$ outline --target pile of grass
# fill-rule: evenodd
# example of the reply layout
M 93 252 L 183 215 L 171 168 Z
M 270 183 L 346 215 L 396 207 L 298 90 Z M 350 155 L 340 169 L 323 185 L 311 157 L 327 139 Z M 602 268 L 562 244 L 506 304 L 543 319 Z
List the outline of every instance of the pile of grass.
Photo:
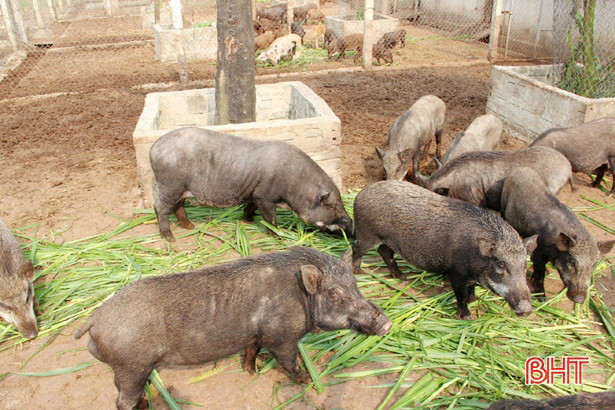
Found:
M 503 299 L 477 286 L 477 300 L 469 305 L 476 318 L 468 321 L 454 319 L 456 300 L 443 276 L 417 270 L 399 260 L 402 271 L 410 273 L 405 281 L 391 278 L 374 248 L 363 260 L 362 266 L 365 274 L 357 276 L 359 288 L 365 296 L 381 306 L 395 325 L 386 337 L 367 336 L 348 330 L 309 334 L 301 340 L 299 348 L 306 368 L 313 377 L 313 383 L 280 407 L 300 399 L 312 388 L 321 393 L 330 385 L 362 378 L 373 378 L 373 388 L 389 391 L 381 406 L 405 407 L 414 406 L 445 406 L 449 408 L 482 408 L 501 398 L 540 398 L 572 393 L 602 391 L 611 388 L 615 377 L 612 371 L 614 365 L 615 323 L 612 310 L 608 308 L 592 285 L 586 302 L 572 312 L 563 311 L 557 305 L 566 295 L 562 292 L 543 303 L 533 300 L 535 313 L 528 318 L 517 318 Z M 24 248 L 25 256 L 39 267 L 35 289 L 42 313 L 39 318 L 40 337 L 47 338 L 42 350 L 66 327 L 88 316 L 118 289 L 139 278 L 188 270 L 204 265 L 218 263 L 258 252 L 278 251 L 293 246 L 309 246 L 338 257 L 350 247 L 349 241 L 315 231 L 289 211 L 278 210 L 278 228 L 269 225 L 257 215 L 255 224 L 242 222 L 242 208 L 213 209 L 206 207 L 187 207 L 189 218 L 197 224 L 195 230 L 176 229 L 174 233 L 182 245 L 170 245 L 160 239 L 159 235 L 131 236 L 131 230 L 139 225 L 156 221 L 153 211 L 146 210 L 109 233 L 60 244 L 32 236 L 17 233 L 27 244 Z M 580 386 L 562 384 L 525 386 L 524 360 L 532 356 L 589 356 L 592 364 L 585 367 L 585 382 Z M 0 351 L 25 342 L 11 325 L 0 323 Z M 166 392 L 160 376 L 156 372 L 150 379 L 171 407 L 177 406 L 174 398 Z M 87 363 L 45 373 L 28 375 L 50 375 L 80 371 Z M 392 373 L 398 381 L 380 386 L 375 376 Z M 269 356 L 260 366 L 259 373 L 265 373 L 275 366 L 275 360 Z M 586 213 L 606 207 L 594 201 L 592 206 L 582 209 Z M 356 194 L 343 195 L 348 212 Z M 352 369 L 359 363 L 368 363 L 371 370 L 359 371 Z M 597 268 L 601 270 L 610 265 L 603 260 Z M 276 231 L 277 236 L 267 235 L 266 228 Z M 600 333 L 596 320 L 607 330 Z

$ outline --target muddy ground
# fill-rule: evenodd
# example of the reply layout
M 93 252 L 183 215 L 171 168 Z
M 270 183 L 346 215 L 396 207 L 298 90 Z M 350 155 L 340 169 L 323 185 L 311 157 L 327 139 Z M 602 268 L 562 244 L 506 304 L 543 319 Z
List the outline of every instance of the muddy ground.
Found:
M 47 86 L 65 81 L 71 94 L 0 100 L 0 217 L 12 228 L 37 224 L 26 231 L 48 239 L 53 236 L 59 241 L 80 238 L 108 231 L 116 227 L 122 219 L 130 218 L 139 201 L 132 134 L 148 91 L 135 87 L 133 78 L 140 68 L 151 64 L 151 47 L 145 46 L 121 49 L 121 61 L 113 61 L 118 72 L 105 72 L 115 79 L 111 86 L 99 82 L 102 55 L 97 55 L 89 68 L 75 62 L 68 70 L 65 78 L 50 78 L 47 83 L 33 80 L 34 70 L 7 90 L 23 96 L 48 92 Z M 348 72 L 304 73 L 259 79 L 258 83 L 293 80 L 303 81 L 325 100 L 342 122 L 343 189 L 358 189 L 382 178 L 383 172 L 374 152 L 375 146 L 385 146 L 388 131 L 394 120 L 422 95 L 435 94 L 447 102 L 444 147 L 477 116 L 484 113 L 489 89 L 489 66 L 484 59 L 485 49 L 479 46 L 468 52 L 456 43 L 445 46 L 440 42 L 425 45 L 423 54 L 417 47 L 407 51 L 396 49 L 397 59 L 403 59 L 404 53 L 416 53 L 413 63 L 429 65 L 422 68 L 389 67 L 371 72 Z M 288 399 L 302 390 L 277 369 L 260 376 L 251 376 L 243 371 L 236 356 L 224 362 L 228 370 L 193 386 L 185 382 L 213 366 L 184 370 L 164 370 L 161 375 L 172 393 L 210 408 L 268 408 Z M 112 408 L 116 393 L 109 368 L 99 362 L 79 373 L 53 377 L 12 376 L 0 379 L 0 407 L 10 409 Z M 72 341 L 72 326 L 21 368 L 24 361 L 45 344 L 44 337 L 29 341 L 19 348 L 0 352 L 0 372 L 39 372 L 93 360 L 87 351 L 73 349 L 85 347 L 86 340 Z M 321 396 L 311 391 L 305 401 L 291 406 L 298 408 L 375 408 L 388 392 L 383 389 L 365 389 L 369 385 L 391 383 L 395 378 L 383 376 L 331 386 Z M 615 201 L 597 189 L 588 187 L 589 178 L 580 174 L 580 188 L 573 192 L 566 186 L 558 198 L 571 206 L 588 206 L 582 195 L 613 205 Z M 611 307 L 615 307 L 613 276 L 610 272 L 599 277 L 598 285 Z M 607 226 L 615 227 L 612 210 L 592 211 L 591 216 Z M 450 55 L 458 54 L 456 63 L 428 57 L 437 48 Z M 591 224 L 585 224 L 598 240 L 612 239 L 611 235 Z M 503 150 L 525 145 L 504 135 Z M 553 276 L 549 283 L 552 290 L 558 291 L 562 283 Z M 429 158 L 420 167 L 428 173 L 434 169 Z M 351 60 L 334 65 L 343 68 L 353 67 Z M 134 76 L 121 72 L 122 67 L 131 67 Z M 36 88 L 34 93 L 25 91 L 29 85 Z M 266 69 L 259 74 L 272 74 L 274 70 Z M 155 233 L 155 224 L 145 227 Z M 163 81 L 175 80 L 173 74 Z

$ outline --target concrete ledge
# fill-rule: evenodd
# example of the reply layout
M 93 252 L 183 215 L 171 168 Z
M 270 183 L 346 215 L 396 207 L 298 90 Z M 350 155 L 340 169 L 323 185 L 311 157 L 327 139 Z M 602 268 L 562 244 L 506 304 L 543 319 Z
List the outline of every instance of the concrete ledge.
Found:
M 580 96 L 553 86 L 553 65 L 515 67 L 499 66 L 492 66 L 490 77 L 491 90 L 488 98 L 486 112 L 498 116 L 503 122 L 504 130 L 508 131 L 511 135 L 528 143 L 534 140 L 541 133 L 551 128 L 575 126 L 594 119 L 608 116 L 615 117 L 615 98 L 592 99 Z
M 257 113 L 256 122 L 213 126 L 215 107 L 215 88 L 171 92 L 151 93 L 146 96 L 144 108 L 133 134 L 133 141 L 136 153 L 138 178 L 143 200 L 143 206 L 148 207 L 153 205 L 153 175 L 149 159 L 149 150 L 156 140 L 171 130 L 186 126 L 195 126 L 210 129 L 224 133 L 259 139 L 282 140 L 293 144 L 305 152 L 320 165 L 340 188 L 342 184 L 341 171 L 341 123 L 339 119 L 322 99 L 303 83 L 296 81 L 271 84 L 256 85 Z

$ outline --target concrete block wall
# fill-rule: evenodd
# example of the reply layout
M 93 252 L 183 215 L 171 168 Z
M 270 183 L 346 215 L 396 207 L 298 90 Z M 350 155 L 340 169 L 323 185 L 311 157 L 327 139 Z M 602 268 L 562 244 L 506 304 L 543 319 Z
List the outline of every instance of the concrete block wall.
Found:
M 490 75 L 491 90 L 488 98 L 486 112 L 498 116 L 502 121 L 505 130 L 513 136 L 529 143 L 546 130 L 556 127 L 568 127 L 581 124 L 594 119 L 606 116 L 615 117 L 615 99 L 589 99 L 560 89 L 550 84 L 553 71 L 553 65 L 515 67 L 493 66 Z
M 331 29 L 339 37 L 343 37 L 357 33 L 363 34 L 364 30 L 364 20 L 356 20 L 356 16 L 327 16 L 325 19 L 325 24 L 327 29 Z M 392 17 L 378 14 L 374 15 L 373 26 L 373 37 L 375 42 L 385 33 L 397 30 L 399 27 L 399 19 Z
M 154 142 L 169 131 L 185 126 L 196 126 L 224 133 L 259 139 L 281 140 L 291 143 L 305 152 L 323 168 L 338 187 L 342 188 L 341 167 L 341 122 L 324 101 L 302 82 L 285 82 L 274 84 L 256 85 L 257 103 L 257 121 L 251 123 L 212 126 L 215 107 L 215 88 L 158 93 L 151 93 L 146 96 L 145 105 L 133 134 L 133 142 L 135 146 L 139 184 L 142 192 L 143 206 L 151 207 L 154 201 L 153 174 L 149 160 L 149 150 Z

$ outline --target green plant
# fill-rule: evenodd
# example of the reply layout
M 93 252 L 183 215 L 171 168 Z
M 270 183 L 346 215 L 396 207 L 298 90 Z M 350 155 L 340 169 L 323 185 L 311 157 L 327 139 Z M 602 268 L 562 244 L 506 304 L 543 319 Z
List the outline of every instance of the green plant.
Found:
M 596 0 L 583 0 L 583 14 L 576 11 L 573 16 L 581 38 L 576 44 L 571 33 L 568 34 L 568 43 L 569 55 L 564 64 L 560 80 L 557 86 L 563 89 L 588 98 L 615 97 L 615 59 L 603 65 L 596 52 L 597 41 L 594 36 L 595 30 L 595 12 Z M 577 0 L 575 10 L 579 10 L 580 8 Z

